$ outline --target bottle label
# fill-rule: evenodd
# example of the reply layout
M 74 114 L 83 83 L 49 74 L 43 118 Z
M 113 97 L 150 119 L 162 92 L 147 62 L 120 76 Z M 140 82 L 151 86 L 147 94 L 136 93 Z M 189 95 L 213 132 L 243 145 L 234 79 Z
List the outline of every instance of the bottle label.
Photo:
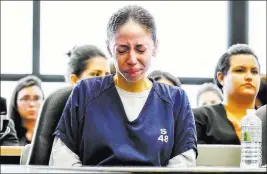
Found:
M 252 133 L 245 132 L 244 131 L 242 140 L 246 142 L 251 142 L 252 140 L 252 134 L 251 136 Z

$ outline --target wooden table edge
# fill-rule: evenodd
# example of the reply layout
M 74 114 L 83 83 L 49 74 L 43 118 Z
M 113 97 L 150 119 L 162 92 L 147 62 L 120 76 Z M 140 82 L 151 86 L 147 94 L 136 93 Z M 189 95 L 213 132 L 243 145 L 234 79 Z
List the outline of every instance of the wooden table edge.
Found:
M 1 156 L 21 156 L 21 153 L 24 147 L 25 146 L 1 146 L 0 148 L 0 152 Z

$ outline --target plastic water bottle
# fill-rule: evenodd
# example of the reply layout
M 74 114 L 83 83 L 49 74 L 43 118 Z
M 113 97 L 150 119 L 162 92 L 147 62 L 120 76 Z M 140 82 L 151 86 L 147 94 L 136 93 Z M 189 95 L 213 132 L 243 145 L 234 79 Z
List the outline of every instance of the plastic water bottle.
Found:
M 255 113 L 255 109 L 249 109 L 247 110 L 247 114 L 241 121 L 241 156 L 240 167 L 243 168 L 259 168 L 261 165 L 261 158 L 262 150 L 261 152 L 262 146 L 262 125 L 261 120 L 257 117 Z

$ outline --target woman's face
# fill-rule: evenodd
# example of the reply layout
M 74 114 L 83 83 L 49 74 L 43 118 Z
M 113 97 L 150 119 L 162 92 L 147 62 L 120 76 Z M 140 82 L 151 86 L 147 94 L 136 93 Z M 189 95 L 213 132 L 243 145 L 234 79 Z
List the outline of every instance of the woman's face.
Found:
M 208 105 L 212 105 L 221 103 L 222 101 L 221 99 L 216 92 L 212 91 L 206 91 L 204 92 L 200 95 L 199 96 L 198 102 L 197 102 L 198 104 L 198 108 L 199 106 Z
M 253 55 L 239 54 L 241 55 L 235 55 L 230 57 L 230 67 L 227 73 L 223 78 L 222 82 L 224 93 L 227 95 L 232 95 L 234 94 L 246 96 L 252 96 L 256 97 L 257 94 L 259 89 L 260 83 L 259 67 L 258 63 L 256 59 Z
M 110 68 L 109 64 L 108 59 L 107 59 L 103 57 L 94 57 L 90 59 L 89 60 L 86 68 L 81 74 L 79 79 L 82 79 L 90 77 L 103 76 L 110 74 Z
M 18 92 L 17 99 L 17 108 L 20 115 L 22 119 L 29 120 L 36 120 L 40 107 L 41 103 L 43 100 L 43 95 L 41 90 L 38 86 L 34 85 L 34 86 L 25 87 Z
M 88 78 L 99 76 L 104 76 L 110 74 L 110 68 L 109 63 L 107 59 L 103 57 L 94 57 L 90 59 L 89 59 L 87 63 L 86 69 L 83 71 L 79 77 L 74 74 L 71 74 L 69 78 L 69 80 L 70 84 L 74 85 L 79 81 L 83 79 Z
M 108 48 L 111 55 L 114 59 L 114 64 L 119 74 L 117 74 L 122 76 L 128 81 L 132 82 L 136 82 L 144 78 L 145 74 L 149 68 L 151 63 L 151 59 L 156 53 L 156 44 L 153 42 L 151 33 L 147 31 L 144 27 L 130 20 L 130 21 L 123 25 L 118 28 L 113 38 L 109 43 Z
M 175 86 L 174 83 L 169 80 L 165 78 L 160 78 L 162 79 L 157 80 L 157 82 L 165 84 L 172 86 Z

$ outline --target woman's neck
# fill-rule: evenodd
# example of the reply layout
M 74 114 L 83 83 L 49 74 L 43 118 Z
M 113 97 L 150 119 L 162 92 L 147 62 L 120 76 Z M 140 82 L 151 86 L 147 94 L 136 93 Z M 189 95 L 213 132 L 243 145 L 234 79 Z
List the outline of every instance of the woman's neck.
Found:
M 24 120 L 23 123 L 24 128 L 25 127 L 27 131 L 25 135 L 28 140 L 31 141 L 32 139 L 33 134 L 36 121 L 37 120 Z
M 254 109 L 255 105 L 255 98 L 247 97 L 246 99 L 244 96 L 240 97 L 235 97 L 227 96 L 229 97 L 225 97 L 224 101 L 222 103 L 224 106 L 228 114 L 230 114 L 236 118 L 236 119 L 241 120 L 246 114 L 247 109 Z
M 148 90 L 152 87 L 153 84 L 152 83 L 149 79 L 145 77 L 136 82 L 130 82 L 128 81 L 118 73 L 117 72 L 113 78 L 115 85 L 120 88 L 126 91 L 133 92 L 142 92 Z

